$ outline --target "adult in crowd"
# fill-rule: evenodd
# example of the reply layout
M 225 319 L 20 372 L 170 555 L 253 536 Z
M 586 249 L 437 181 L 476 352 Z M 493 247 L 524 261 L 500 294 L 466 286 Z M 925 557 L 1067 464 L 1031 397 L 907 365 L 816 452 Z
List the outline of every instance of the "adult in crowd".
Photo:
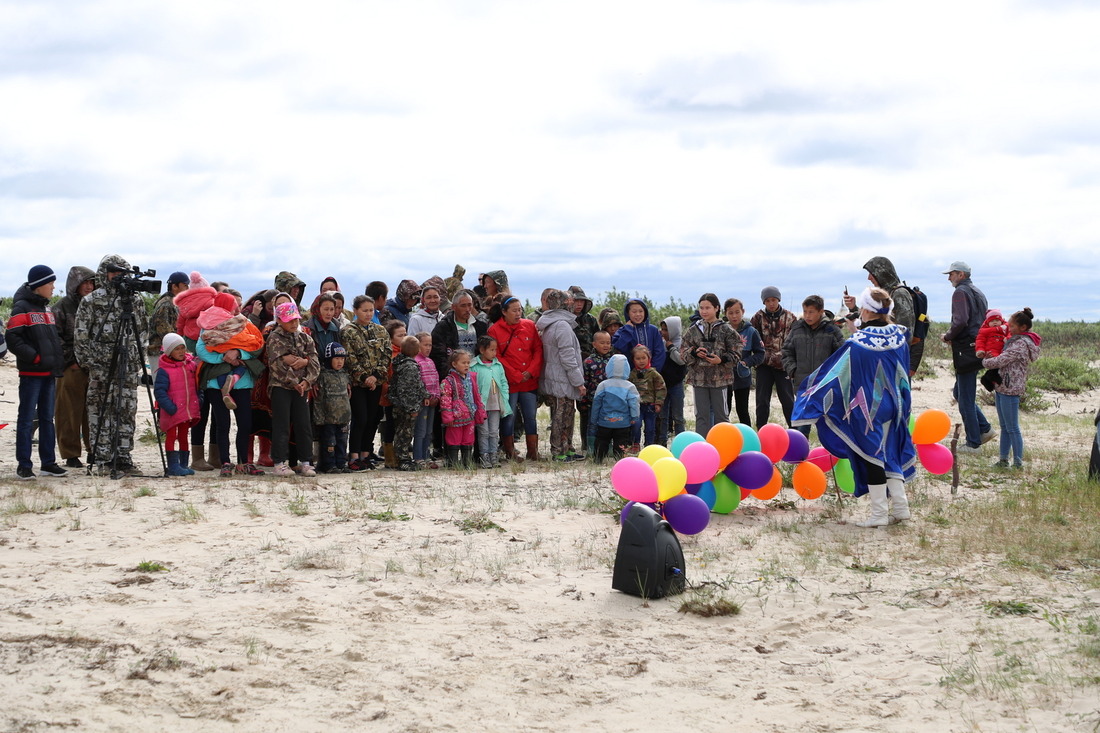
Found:
M 975 342 L 988 307 L 987 298 L 972 282 L 970 265 L 963 261 L 954 261 L 945 273 L 955 289 L 952 298 L 952 313 L 950 326 L 941 339 L 951 346 L 953 364 L 956 375 L 953 395 L 957 401 L 965 432 L 966 444 L 958 448 L 959 453 L 978 453 L 982 444 L 986 443 L 997 435 L 976 401 L 977 374 L 983 365 L 976 355 Z
M 61 376 L 64 366 L 63 350 L 49 302 L 55 288 L 56 274 L 47 265 L 36 265 L 29 270 L 27 280 L 16 292 L 7 326 L 8 347 L 15 356 L 19 375 L 19 398 L 16 433 L 17 478 L 22 479 L 35 479 L 32 457 L 32 438 L 34 431 L 34 420 L 38 420 L 40 472 L 45 476 L 64 476 L 68 472 L 56 464 L 54 413 L 56 379 Z
M 319 293 L 332 292 L 338 292 L 341 290 L 336 278 L 332 276 L 327 276 L 320 282 Z
M 278 292 L 286 293 L 292 297 L 296 304 L 300 308 L 303 295 L 307 284 L 291 271 L 282 271 L 274 278 L 274 289 Z
M 580 286 L 570 286 L 567 292 L 571 299 L 571 309 L 576 318 L 576 324 L 573 328 L 581 348 L 582 361 L 592 355 L 593 351 L 592 340 L 593 335 L 600 329 L 596 318 L 590 314 L 593 303 Z
M 380 281 L 371 281 L 365 288 L 364 294 L 371 298 L 375 305 L 375 311 L 371 321 L 382 326 L 382 315 L 384 311 L 389 292 L 387 283 Z
M 1095 481 L 1100 481 L 1100 410 L 1098 410 L 1094 420 L 1094 424 L 1096 428 L 1096 432 L 1091 451 L 1089 467 L 1089 479 Z
M 73 266 L 67 275 L 65 295 L 52 308 L 62 347 L 64 370 L 56 386 L 55 417 L 58 451 L 67 468 L 82 468 L 81 453 L 88 455 L 90 451 L 87 404 L 88 373 L 77 361 L 74 350 L 76 315 L 80 301 L 95 288 L 94 271 L 84 266 Z
M 189 288 L 189 277 L 186 273 L 177 271 L 172 273 L 168 278 L 165 293 L 159 296 L 155 302 L 153 310 L 149 320 L 149 341 L 146 352 L 154 383 L 162 351 L 162 339 L 168 333 L 175 332 L 179 315 L 179 309 L 174 302 L 175 297 Z
M 389 321 L 394 320 L 400 321 L 408 329 L 409 319 L 413 308 L 420 298 L 419 286 L 414 280 L 404 279 L 398 285 L 393 298 L 388 299 L 380 317 L 382 325 L 386 325 Z
M 461 348 L 471 354 L 478 354 L 477 341 L 479 337 L 487 334 L 489 328 L 487 324 L 477 319 L 474 314 L 473 294 L 469 291 L 460 291 L 452 300 L 452 310 L 441 319 L 432 331 L 432 350 L 431 357 L 440 375 L 450 374 L 450 353 Z
M 855 495 L 870 494 L 871 514 L 866 521 L 857 524 L 862 527 L 877 527 L 911 518 L 904 484 L 915 476 L 916 452 L 908 430 L 911 402 L 907 331 L 889 319 L 892 302 L 888 294 L 880 288 L 867 288 L 856 298 L 862 324 L 860 329 L 843 343 L 810 378 L 796 401 L 793 414 L 796 427 L 816 425 L 822 445 L 835 456 L 850 459 L 856 484 Z M 861 409 L 852 409 L 852 395 L 866 394 L 866 402 Z
M 778 397 L 788 426 L 790 426 L 794 399 L 791 379 L 783 368 L 782 347 L 796 320 L 796 316 L 781 306 L 781 292 L 776 286 L 766 286 L 761 292 L 762 307 L 751 319 L 750 323 L 761 336 L 765 352 L 764 362 L 756 367 L 756 424 L 757 430 L 769 421 L 773 388 Z
M 88 369 L 89 385 L 87 397 L 92 460 L 100 468 L 111 468 L 127 476 L 141 473 L 132 460 L 138 400 L 137 394 L 145 354 L 143 345 L 148 327 L 144 303 L 139 294 L 125 295 L 118 286 L 119 273 L 131 270 L 130 264 L 120 255 L 107 255 L 101 261 L 96 272 L 96 288 L 79 304 L 76 320 L 74 350 L 77 362 Z M 136 333 L 126 333 L 120 345 L 124 321 L 122 300 L 125 296 L 131 298 Z M 124 371 L 118 364 L 124 355 L 126 364 Z M 112 438 L 117 439 L 117 452 L 112 444 Z
M 585 394 L 583 370 L 583 360 L 580 355 L 580 345 L 573 330 L 576 318 L 572 312 L 566 309 L 568 294 L 559 290 L 551 290 L 543 299 L 543 313 L 536 324 L 543 346 L 544 365 L 539 381 L 539 392 L 547 399 L 551 411 L 550 444 L 551 456 L 556 460 L 569 462 L 583 460 L 584 456 L 576 453 L 573 448 L 573 439 L 575 416 L 575 402 Z
M 698 310 L 701 317 L 690 325 L 684 335 L 680 352 L 687 369 L 685 382 L 693 387 L 695 402 L 696 432 L 705 437 L 714 424 L 728 421 L 726 393 L 734 381 L 734 371 L 741 358 L 742 344 L 740 336 L 724 321 L 719 318 L 720 302 L 714 293 L 703 293 L 698 302 Z
M 479 284 L 474 288 L 474 292 L 483 304 L 483 309 L 487 310 L 491 305 L 491 299 L 500 294 L 507 295 L 511 294 L 507 274 L 502 270 L 494 270 L 479 275 Z
M 311 317 L 302 324 L 308 331 L 312 337 L 316 345 L 318 355 L 323 355 L 328 345 L 339 340 L 340 329 L 335 320 L 338 309 L 336 300 L 331 292 L 327 291 L 317 295 L 310 307 Z
M 191 271 L 189 287 L 175 296 L 174 305 L 178 308 L 179 314 L 175 331 L 184 337 L 188 351 L 194 354 L 201 329 L 198 323 L 199 316 L 214 304 L 214 299 L 220 293 L 215 287 L 207 282 L 199 271 Z M 210 418 L 211 408 L 209 402 L 202 401 L 200 420 L 191 427 L 191 469 L 198 471 L 209 471 L 221 465 L 217 444 L 217 427 Z M 210 429 L 208 447 L 206 439 L 208 424 Z
M 431 334 L 435 327 L 444 316 L 441 306 L 442 302 L 442 294 L 440 288 L 435 285 L 427 285 L 420 290 L 420 307 L 410 315 L 407 330 L 409 335 L 425 332 Z
M 803 302 L 803 316 L 796 321 L 784 343 L 781 352 L 784 370 L 788 375 L 796 391 L 800 390 L 804 379 L 820 366 L 843 342 L 845 337 L 840 328 L 835 325 L 825 312 L 823 298 L 818 295 L 810 295 Z M 809 426 L 801 426 L 799 430 L 808 435 Z
M 889 294 L 894 304 L 892 317 L 897 324 L 906 327 L 909 332 L 910 362 L 910 375 L 915 374 L 923 357 L 924 345 L 922 338 L 916 337 L 916 314 L 912 294 L 902 283 L 891 260 L 885 257 L 877 256 L 868 260 L 862 268 L 868 272 L 867 280 L 871 282 L 873 287 L 881 288 Z M 855 296 L 845 295 L 843 299 L 845 305 L 851 311 L 856 311 Z
M 274 317 L 271 304 L 278 291 L 272 289 L 260 290 L 248 298 L 242 307 L 242 313 L 258 328 L 262 331 L 266 325 L 272 322 Z
M 1010 451 L 1013 459 L 1011 466 L 1022 469 L 1024 446 L 1019 420 L 1020 400 L 1026 389 L 1029 365 L 1039 358 L 1041 338 L 1031 330 L 1034 315 L 1029 307 L 1011 315 L 1007 323 L 1009 336 L 1000 355 L 985 358 L 982 363 L 987 369 L 999 369 L 1000 380 L 995 389 L 995 401 L 1000 428 L 1000 457 L 995 467 L 1008 469 Z
M 752 380 L 753 369 L 763 363 L 765 355 L 762 339 L 754 327 L 744 319 L 744 305 L 740 299 L 730 298 L 723 303 L 726 320 L 741 338 L 743 343 L 741 360 L 735 368 L 735 378 L 727 397 L 727 414 L 735 406 L 738 422 L 747 425 L 752 425 L 749 407 L 749 395 L 752 389 Z
M 502 420 L 500 431 L 501 443 L 506 454 L 513 458 L 518 457 L 515 449 L 514 424 L 518 407 L 522 414 L 526 444 L 527 460 L 538 460 L 537 392 L 543 367 L 543 351 L 541 338 L 534 322 L 523 317 L 523 304 L 514 296 L 506 296 L 500 307 L 500 318 L 489 327 L 488 334 L 497 340 L 498 346 L 497 356 L 504 368 L 509 390 L 510 415 Z

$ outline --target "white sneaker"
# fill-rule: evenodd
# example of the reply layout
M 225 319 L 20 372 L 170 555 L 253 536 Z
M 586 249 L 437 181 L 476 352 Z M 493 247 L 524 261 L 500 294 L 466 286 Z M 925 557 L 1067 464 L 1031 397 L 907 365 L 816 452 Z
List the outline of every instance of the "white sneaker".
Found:
M 984 444 L 992 440 L 998 436 L 997 430 L 991 429 L 981 434 L 980 439 L 981 444 Z
M 957 448 L 957 454 L 980 454 L 981 450 L 980 446 L 978 447 L 973 447 L 964 444 L 964 445 Z
M 315 470 L 310 463 L 301 463 L 298 468 L 299 468 L 299 475 L 306 477 L 314 477 L 317 475 Z
M 289 466 L 287 462 L 281 462 L 274 467 L 272 474 L 281 477 L 290 477 L 296 475 Z

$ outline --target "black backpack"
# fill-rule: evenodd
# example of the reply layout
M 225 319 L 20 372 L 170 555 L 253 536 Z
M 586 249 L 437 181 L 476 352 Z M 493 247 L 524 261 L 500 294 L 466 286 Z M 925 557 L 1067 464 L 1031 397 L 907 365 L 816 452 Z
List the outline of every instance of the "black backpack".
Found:
M 904 282 L 899 286 L 908 292 L 911 296 L 913 304 L 915 317 L 914 333 L 913 338 L 922 340 L 926 337 L 930 324 L 928 317 L 928 300 L 926 295 L 921 291 L 919 287 L 910 287 Z

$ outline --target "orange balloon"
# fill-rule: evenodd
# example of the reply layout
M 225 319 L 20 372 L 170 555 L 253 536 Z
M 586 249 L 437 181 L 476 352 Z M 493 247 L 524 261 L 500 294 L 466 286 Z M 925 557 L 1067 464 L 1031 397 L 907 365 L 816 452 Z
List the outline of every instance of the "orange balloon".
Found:
M 719 470 L 723 469 L 739 455 L 743 446 L 744 438 L 741 432 L 731 423 L 721 422 L 714 425 L 708 432 L 705 440 L 719 451 Z
M 827 484 L 826 477 L 823 471 L 816 465 L 807 461 L 802 461 L 795 469 L 793 476 L 793 485 L 797 493 L 804 499 L 811 500 L 821 497 L 825 492 Z
M 762 501 L 766 501 L 775 498 L 779 493 L 782 487 L 782 475 L 777 468 L 773 466 L 773 473 L 771 478 L 765 486 L 751 492 L 752 497 Z
M 951 428 L 951 419 L 946 412 L 935 409 L 931 409 L 924 412 L 916 418 L 912 435 L 913 443 L 919 445 L 937 443 L 946 438 Z

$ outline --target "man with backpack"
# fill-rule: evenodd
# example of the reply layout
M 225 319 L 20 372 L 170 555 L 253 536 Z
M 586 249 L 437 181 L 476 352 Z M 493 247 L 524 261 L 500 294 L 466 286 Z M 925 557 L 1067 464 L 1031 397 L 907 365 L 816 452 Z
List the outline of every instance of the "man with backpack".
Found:
M 862 267 L 868 272 L 867 280 L 875 287 L 883 288 L 890 295 L 894 303 L 892 314 L 895 322 L 906 327 L 909 331 L 909 340 L 910 358 L 909 373 L 911 377 L 917 370 L 923 357 L 924 339 L 928 331 L 927 306 L 927 297 L 917 288 L 910 288 L 900 280 L 892 263 L 888 258 L 877 256 L 868 260 Z M 855 296 L 845 295 L 844 302 L 850 311 L 855 311 Z

